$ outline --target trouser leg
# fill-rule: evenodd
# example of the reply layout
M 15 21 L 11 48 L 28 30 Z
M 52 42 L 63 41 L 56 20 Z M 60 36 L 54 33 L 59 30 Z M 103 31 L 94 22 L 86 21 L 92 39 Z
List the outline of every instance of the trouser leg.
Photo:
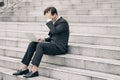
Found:
M 28 47 L 26 52 L 21 62 L 24 64 L 28 66 L 34 53 L 36 49 L 36 47 L 38 43 L 39 42 L 31 42 Z
M 38 67 L 41 61 L 43 54 L 54 55 L 56 55 L 65 54 L 61 52 L 54 44 L 48 43 L 38 43 L 37 48 L 36 46 L 36 51 L 32 61 L 32 64 Z

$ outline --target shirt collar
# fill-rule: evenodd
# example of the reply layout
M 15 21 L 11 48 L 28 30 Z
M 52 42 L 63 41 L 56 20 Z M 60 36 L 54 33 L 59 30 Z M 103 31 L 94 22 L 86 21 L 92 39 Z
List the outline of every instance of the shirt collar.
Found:
M 60 19 L 62 17 L 60 16 L 59 15 L 55 22 L 53 22 L 54 25 L 56 21 Z

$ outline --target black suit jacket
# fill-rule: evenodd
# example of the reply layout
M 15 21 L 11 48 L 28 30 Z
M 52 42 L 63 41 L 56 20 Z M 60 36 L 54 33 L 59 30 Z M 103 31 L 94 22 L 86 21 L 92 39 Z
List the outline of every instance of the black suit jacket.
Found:
M 54 23 L 54 25 L 52 21 L 50 21 L 46 24 L 50 30 L 48 35 L 50 36 L 44 40 L 54 44 L 64 53 L 66 53 L 68 51 L 68 47 L 69 33 L 69 25 L 67 21 L 61 17 Z

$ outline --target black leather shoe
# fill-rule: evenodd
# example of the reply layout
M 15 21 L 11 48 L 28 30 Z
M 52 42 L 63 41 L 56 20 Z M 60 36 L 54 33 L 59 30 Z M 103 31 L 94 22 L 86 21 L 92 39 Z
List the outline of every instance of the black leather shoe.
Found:
M 29 73 L 29 69 L 23 71 L 22 70 L 18 70 L 15 74 L 14 72 L 13 75 L 17 75 L 15 76 L 20 75 L 21 75 Z
M 33 71 L 30 72 L 23 77 L 28 78 L 30 78 L 39 76 L 39 75 L 38 71 L 37 71 L 33 73 L 31 72 Z

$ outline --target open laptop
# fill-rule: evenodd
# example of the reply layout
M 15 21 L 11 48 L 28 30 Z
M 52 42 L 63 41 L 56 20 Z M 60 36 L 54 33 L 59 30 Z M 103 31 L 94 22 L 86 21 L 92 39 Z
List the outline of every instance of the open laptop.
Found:
M 38 40 L 34 34 L 35 33 L 25 33 L 27 37 L 30 41 L 33 41 L 38 42 Z

